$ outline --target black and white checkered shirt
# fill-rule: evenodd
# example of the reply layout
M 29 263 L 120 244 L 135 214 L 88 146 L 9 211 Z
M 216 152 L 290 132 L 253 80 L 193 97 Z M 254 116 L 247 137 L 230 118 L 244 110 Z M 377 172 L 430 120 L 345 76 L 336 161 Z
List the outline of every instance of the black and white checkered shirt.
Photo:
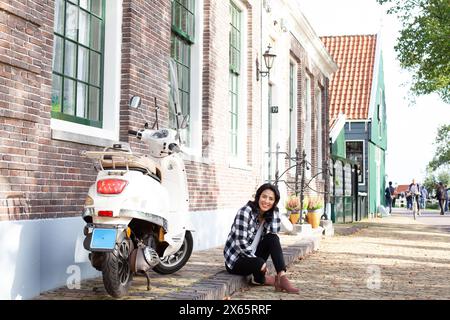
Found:
M 260 225 L 258 218 L 258 211 L 250 201 L 249 203 L 238 211 L 233 223 L 225 245 L 224 251 L 225 263 L 231 269 L 233 269 L 235 263 L 239 256 L 241 255 L 249 257 L 255 257 L 250 247 L 255 238 L 258 229 Z M 279 215 L 279 211 L 276 206 L 273 211 L 273 217 L 265 220 L 261 239 L 261 241 L 266 233 L 279 233 L 281 226 L 281 221 Z

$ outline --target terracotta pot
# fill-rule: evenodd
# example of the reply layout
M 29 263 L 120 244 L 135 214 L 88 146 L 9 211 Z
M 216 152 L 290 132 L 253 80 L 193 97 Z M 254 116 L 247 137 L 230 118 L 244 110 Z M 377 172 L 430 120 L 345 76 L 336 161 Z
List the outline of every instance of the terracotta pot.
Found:
M 307 215 L 308 222 L 310 223 L 312 228 L 316 228 L 320 225 L 320 221 L 322 214 L 322 210 L 320 209 L 316 209 L 318 210 L 308 210 Z
M 298 221 L 300 217 L 300 212 L 298 211 L 290 211 L 289 219 L 292 224 L 294 224 L 298 223 Z

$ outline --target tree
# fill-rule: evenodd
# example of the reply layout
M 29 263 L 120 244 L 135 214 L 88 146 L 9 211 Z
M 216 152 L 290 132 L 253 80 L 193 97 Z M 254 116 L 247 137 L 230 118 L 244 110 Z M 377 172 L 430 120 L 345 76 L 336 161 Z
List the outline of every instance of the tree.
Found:
M 437 137 L 435 142 L 436 148 L 435 154 L 432 160 L 428 165 L 431 170 L 435 170 L 440 167 L 445 167 L 450 165 L 450 125 L 443 125 L 438 128 Z
M 450 0 L 376 0 L 380 5 L 387 4 L 391 5 L 387 10 L 387 14 L 396 14 L 402 23 L 402 29 L 396 45 L 394 48 L 397 53 L 397 57 L 400 62 L 401 67 L 412 72 L 412 77 L 411 90 L 414 95 L 419 95 L 433 93 L 437 93 L 445 103 L 450 103 L 450 48 L 449 44 L 450 34 Z

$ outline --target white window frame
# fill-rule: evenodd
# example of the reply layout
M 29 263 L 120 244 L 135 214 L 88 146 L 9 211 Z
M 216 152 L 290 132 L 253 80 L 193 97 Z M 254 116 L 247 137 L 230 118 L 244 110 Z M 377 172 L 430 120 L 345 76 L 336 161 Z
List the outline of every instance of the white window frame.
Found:
M 247 44 L 248 36 L 248 29 L 247 25 L 248 19 L 248 13 L 246 5 L 240 1 L 231 1 L 241 12 L 241 49 L 240 53 L 241 55 L 241 72 L 239 76 L 239 83 L 238 118 L 238 127 L 237 156 L 229 154 L 229 166 L 233 168 L 248 169 L 247 160 L 248 139 L 247 116 L 248 106 L 247 99 L 248 95 L 247 86 L 248 81 L 247 62 L 247 54 L 248 48 Z
M 311 118 L 312 110 L 311 79 L 309 74 L 305 71 L 305 103 L 304 122 L 305 126 L 304 133 L 304 147 L 306 154 L 306 160 L 312 164 L 312 145 L 311 141 L 312 137 L 312 123 Z M 309 178 L 311 177 L 312 168 L 305 171 L 305 176 Z
M 203 19 L 204 21 L 203 6 L 204 0 L 195 0 L 195 16 L 194 37 L 195 41 L 191 47 L 191 59 L 190 64 L 191 68 L 190 81 L 190 115 L 189 119 L 190 137 L 190 146 L 183 146 L 183 158 L 187 160 L 199 162 L 207 162 L 207 160 L 202 158 L 202 140 L 203 136 L 202 127 L 202 93 L 203 89 L 202 85 L 203 67 Z
M 353 140 L 347 140 L 345 141 L 346 145 L 345 146 L 346 156 L 348 156 L 346 146 L 347 146 L 347 142 L 362 142 L 363 157 L 362 160 L 362 169 L 361 167 L 362 173 L 362 178 L 363 176 L 362 182 L 359 182 L 358 180 L 358 185 L 365 185 L 365 177 L 366 165 L 365 161 L 366 157 L 365 152 L 365 140 L 357 139 Z
M 297 122 L 298 118 L 297 113 L 298 112 L 297 99 L 298 90 L 297 85 L 297 76 L 298 68 L 297 63 L 294 59 L 290 59 L 289 70 L 290 73 L 290 66 L 293 65 L 293 110 L 291 111 L 289 110 L 290 114 L 288 116 L 291 120 L 291 126 L 289 129 L 290 145 L 289 147 L 291 151 L 290 158 L 295 157 L 295 149 L 298 148 L 298 129 Z M 294 161 L 290 159 L 290 166 L 294 165 Z M 290 85 L 290 78 L 289 80 L 289 87 Z M 301 150 L 299 150 L 299 151 L 301 155 Z M 289 89 L 290 91 L 290 86 Z
M 322 127 L 322 90 L 320 86 L 318 86 L 317 95 L 317 132 L 317 148 L 318 152 L 317 159 L 317 167 L 318 173 L 317 177 L 322 180 L 322 176 L 323 164 L 322 165 L 323 159 L 322 148 L 323 144 Z
M 104 70 L 103 105 L 102 109 L 103 115 L 103 128 L 98 128 L 73 122 L 51 118 L 50 123 L 52 134 L 52 139 L 68 141 L 90 145 L 103 146 L 110 146 L 112 142 L 116 142 L 119 140 L 120 122 L 121 62 L 122 28 L 122 24 L 123 0 L 106 1 L 105 6 L 105 39 L 104 62 L 105 67 Z

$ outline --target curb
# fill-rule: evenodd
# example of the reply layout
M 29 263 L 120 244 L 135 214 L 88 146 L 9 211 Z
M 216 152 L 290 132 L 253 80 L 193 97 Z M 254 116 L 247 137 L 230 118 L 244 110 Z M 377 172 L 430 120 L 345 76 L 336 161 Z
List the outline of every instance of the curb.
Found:
M 249 277 L 230 274 L 224 270 L 198 282 L 187 288 L 181 290 L 177 292 L 173 292 L 159 298 L 157 300 L 222 300 L 226 297 L 243 288 L 249 287 Z M 288 266 L 298 259 L 306 257 L 309 254 L 319 249 L 320 244 L 321 234 L 316 234 L 296 242 L 294 244 L 282 247 L 286 264 Z M 269 272 L 273 273 L 275 272 L 271 259 L 267 264 Z

